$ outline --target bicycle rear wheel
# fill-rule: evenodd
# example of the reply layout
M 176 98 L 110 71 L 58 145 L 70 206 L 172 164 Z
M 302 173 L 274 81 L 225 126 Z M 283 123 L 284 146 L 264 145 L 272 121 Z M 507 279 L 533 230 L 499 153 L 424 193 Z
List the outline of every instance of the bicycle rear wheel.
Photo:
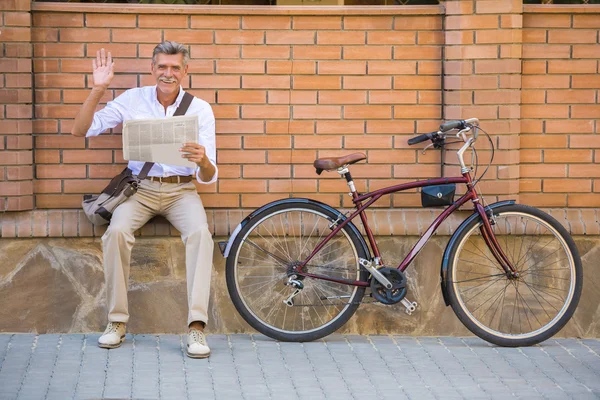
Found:
M 275 339 L 285 341 L 312 341 L 330 334 L 346 323 L 356 310 L 365 292 L 365 288 L 318 279 L 299 277 L 304 287 L 294 299 L 291 307 L 283 302 L 295 291 L 294 287 L 286 285 L 290 276 L 294 275 L 294 268 L 307 258 L 315 248 L 335 228 L 336 213 L 317 204 L 299 202 L 281 204 L 268 209 L 252 218 L 241 230 L 231 248 L 226 265 L 226 277 L 229 294 L 240 315 L 256 330 Z M 359 264 L 359 258 L 369 258 L 356 232 L 348 224 L 320 250 L 303 269 L 308 273 L 324 275 L 330 278 L 367 282 L 368 274 Z
M 461 233 L 450 252 L 451 258 L 446 283 L 451 306 L 462 323 L 473 333 L 485 340 L 498 345 L 512 347 L 533 345 L 548 339 L 562 329 L 574 313 L 581 294 L 583 273 L 579 253 L 571 236 L 554 218 L 538 209 L 522 205 L 508 205 L 494 209 L 493 229 L 501 248 L 519 274 L 517 279 L 509 279 L 491 252 L 481 236 L 482 218 L 474 219 Z

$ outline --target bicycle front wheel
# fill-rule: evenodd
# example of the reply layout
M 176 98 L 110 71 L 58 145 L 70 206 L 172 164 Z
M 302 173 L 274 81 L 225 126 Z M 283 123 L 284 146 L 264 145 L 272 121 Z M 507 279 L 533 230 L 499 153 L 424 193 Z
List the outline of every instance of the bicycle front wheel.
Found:
M 365 287 L 354 286 L 320 279 L 298 277 L 303 287 L 290 302 L 285 303 L 295 291 L 294 287 L 286 285 L 290 276 L 294 275 L 294 269 L 309 256 L 318 244 L 329 235 L 336 225 L 337 214 L 317 204 L 301 202 L 291 202 L 272 207 L 253 217 L 240 232 L 232 246 L 226 264 L 226 277 L 229 294 L 240 315 L 256 330 L 274 339 L 285 341 L 312 341 L 330 334 L 347 322 L 357 309 L 365 291 Z M 348 224 L 320 250 L 304 268 L 304 272 L 326 276 L 333 279 L 367 282 L 368 274 L 359 264 L 359 258 L 368 258 L 361 239 Z
M 507 205 L 494 209 L 493 229 L 501 248 L 519 274 L 517 279 L 509 279 L 504 271 L 492 254 L 481 235 L 482 218 L 474 219 L 463 231 L 451 250 L 451 256 L 446 284 L 452 308 L 463 324 L 472 332 L 484 340 L 502 346 L 529 346 L 542 342 L 555 334 L 569 321 L 577 306 L 581 294 L 583 273 L 580 257 L 573 239 L 560 223 L 539 209 L 522 205 Z

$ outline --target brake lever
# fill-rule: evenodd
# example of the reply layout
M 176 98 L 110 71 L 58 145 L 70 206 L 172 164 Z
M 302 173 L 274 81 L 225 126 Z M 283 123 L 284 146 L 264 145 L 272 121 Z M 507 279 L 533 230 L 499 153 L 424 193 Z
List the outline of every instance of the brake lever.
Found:
M 429 144 L 423 148 L 422 152 L 420 153 L 424 155 L 426 152 L 428 148 L 436 146 L 435 145 L 435 143 L 431 143 Z

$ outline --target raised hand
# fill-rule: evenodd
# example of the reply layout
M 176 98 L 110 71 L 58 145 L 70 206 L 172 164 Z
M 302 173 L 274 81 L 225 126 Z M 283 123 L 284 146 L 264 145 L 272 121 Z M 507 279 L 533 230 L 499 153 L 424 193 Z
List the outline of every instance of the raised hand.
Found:
M 102 87 L 107 88 L 111 82 L 114 76 L 113 68 L 114 64 L 111 54 L 109 51 L 107 58 L 103 47 L 100 51 L 97 51 L 96 59 L 92 61 L 93 67 L 93 87 Z

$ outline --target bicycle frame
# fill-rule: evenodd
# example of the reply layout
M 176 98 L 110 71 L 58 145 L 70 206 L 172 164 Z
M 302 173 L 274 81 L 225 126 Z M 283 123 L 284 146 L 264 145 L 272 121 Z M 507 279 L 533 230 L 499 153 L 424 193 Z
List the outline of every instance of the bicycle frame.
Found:
M 382 196 L 410 189 L 444 184 L 457 183 L 468 185 L 466 193 L 455 202 L 444 210 L 431 224 L 403 260 L 396 268 L 404 272 L 438 228 L 451 214 L 467 202 L 472 201 L 475 209 L 484 222 L 481 228 L 483 238 L 495 257 L 500 263 L 507 273 L 514 273 L 514 268 L 502 251 L 496 239 L 484 208 L 480 202 L 469 172 L 465 172 L 462 177 L 439 178 L 422 181 L 415 181 L 383 188 L 375 191 L 360 195 L 356 191 L 352 191 L 353 201 L 356 210 L 346 219 L 337 225 L 328 236 L 319 243 L 308 257 L 298 267 L 297 274 L 301 276 L 324 280 L 356 286 L 369 286 L 368 282 L 334 278 L 322 275 L 306 273 L 302 271 L 303 267 L 347 224 L 359 214 L 375 259 L 382 259 L 375 239 L 369 225 L 365 211 L 369 206 L 379 200 Z

